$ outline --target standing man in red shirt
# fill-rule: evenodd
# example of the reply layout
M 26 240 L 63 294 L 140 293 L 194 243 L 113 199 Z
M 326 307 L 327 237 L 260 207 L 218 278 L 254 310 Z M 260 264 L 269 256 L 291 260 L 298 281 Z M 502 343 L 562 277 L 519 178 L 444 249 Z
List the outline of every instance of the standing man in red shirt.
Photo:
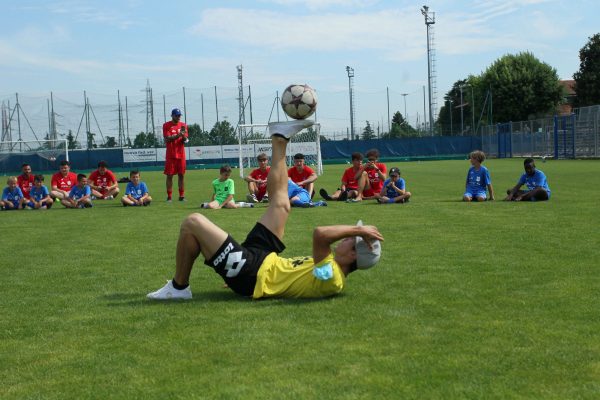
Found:
M 314 193 L 314 183 L 318 177 L 315 171 L 311 168 L 305 165 L 305 158 L 302 153 L 298 153 L 294 155 L 294 166 L 288 169 L 288 176 L 296 184 L 304 189 L 310 194 L 312 199 Z
M 64 160 L 60 162 L 59 171 L 52 176 L 51 181 L 51 190 L 50 195 L 55 199 L 63 200 L 68 198 L 71 190 L 77 183 L 77 175 L 70 171 L 70 165 L 69 161 Z
M 98 169 L 90 174 L 88 181 L 91 188 L 92 196 L 96 197 L 96 199 L 103 199 L 110 200 L 116 197 L 119 192 L 119 188 L 117 179 L 113 172 L 108 169 L 108 165 L 106 161 L 102 160 L 98 163 Z
M 173 175 L 178 174 L 178 179 L 179 201 L 185 201 L 184 192 L 184 177 L 186 170 L 186 166 L 185 149 L 184 145 L 188 140 L 188 129 L 185 123 L 180 121 L 182 113 L 179 108 L 174 108 L 171 113 L 172 120 L 163 124 L 163 135 L 166 145 L 166 156 L 164 172 L 166 176 L 167 202 L 172 202 Z
M 32 169 L 30 165 L 25 162 L 22 166 L 22 174 L 17 177 L 17 183 L 23 193 L 25 199 L 30 200 L 30 191 L 34 184 L 34 176 L 32 173 Z

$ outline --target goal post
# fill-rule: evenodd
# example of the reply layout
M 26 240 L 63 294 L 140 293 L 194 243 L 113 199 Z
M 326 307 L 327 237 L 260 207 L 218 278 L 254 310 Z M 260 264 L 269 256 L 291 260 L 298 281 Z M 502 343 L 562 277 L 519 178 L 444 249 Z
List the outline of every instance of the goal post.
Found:
M 240 177 L 243 178 L 258 166 L 256 158 L 260 153 L 266 153 L 270 158 L 271 154 L 271 141 L 267 124 L 240 124 L 238 128 L 239 154 Z M 313 169 L 319 176 L 323 174 L 323 169 L 320 145 L 320 124 L 316 123 L 310 127 L 304 129 L 292 138 L 287 146 L 286 155 L 286 163 L 290 168 L 293 164 L 293 156 L 298 153 L 302 153 L 305 157 L 305 164 Z
M 22 164 L 26 163 L 30 164 L 35 171 L 56 170 L 60 162 L 65 160 L 69 162 L 68 139 L 53 139 L 51 140 L 34 140 L 4 141 L 0 142 L 0 171 L 19 171 Z

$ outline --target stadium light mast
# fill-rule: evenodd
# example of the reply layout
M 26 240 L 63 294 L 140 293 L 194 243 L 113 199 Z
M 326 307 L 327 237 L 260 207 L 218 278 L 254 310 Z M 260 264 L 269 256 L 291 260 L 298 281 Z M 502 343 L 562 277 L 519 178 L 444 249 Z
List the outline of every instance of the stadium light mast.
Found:
M 354 140 L 354 116 L 355 118 L 354 92 L 353 88 L 354 84 L 354 70 L 351 66 L 346 66 L 346 69 L 349 81 L 349 90 L 350 112 L 350 134 L 351 140 Z
M 429 108 L 429 127 L 432 137 L 434 133 L 434 118 L 436 101 L 435 99 L 436 95 L 435 82 L 435 61 L 433 45 L 433 29 L 432 25 L 435 24 L 435 13 L 429 11 L 429 6 L 425 5 L 421 7 L 421 12 L 424 17 L 427 31 L 427 44 L 428 66 L 428 86 Z
M 407 115 L 406 100 L 406 96 L 410 95 L 408 94 L 410 93 L 401 93 L 401 97 L 402 95 L 404 99 L 404 118 L 407 124 L 409 124 Z

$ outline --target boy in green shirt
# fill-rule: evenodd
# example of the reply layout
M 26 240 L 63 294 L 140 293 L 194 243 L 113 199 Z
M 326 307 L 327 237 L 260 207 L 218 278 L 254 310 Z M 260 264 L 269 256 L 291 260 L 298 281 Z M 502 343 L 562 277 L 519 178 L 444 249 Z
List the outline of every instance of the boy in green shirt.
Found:
M 235 189 L 235 182 L 230 178 L 232 168 L 228 165 L 223 165 L 220 169 L 220 176 L 212 182 L 213 190 L 212 198 L 210 202 L 201 204 L 201 208 L 215 209 L 226 208 L 253 207 L 253 204 L 243 202 L 235 203 L 234 199 Z

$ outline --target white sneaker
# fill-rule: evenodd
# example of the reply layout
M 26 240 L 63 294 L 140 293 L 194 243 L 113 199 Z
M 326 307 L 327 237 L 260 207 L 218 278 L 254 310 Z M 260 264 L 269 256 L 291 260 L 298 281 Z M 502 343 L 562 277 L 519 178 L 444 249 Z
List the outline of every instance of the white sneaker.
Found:
M 158 300 L 170 300 L 181 299 L 183 300 L 192 299 L 192 293 L 189 286 L 182 290 L 178 290 L 173 287 L 172 280 L 169 280 L 165 286 L 158 290 L 147 294 L 147 299 Z
M 246 202 L 238 202 L 236 203 L 238 207 L 246 208 L 250 208 L 254 207 L 254 204 Z
M 269 131 L 271 136 L 279 136 L 289 140 L 300 131 L 313 125 L 315 121 L 307 120 L 293 120 L 295 121 L 279 122 L 275 122 L 269 123 Z
M 258 203 L 258 200 L 255 194 L 254 194 L 248 193 L 250 194 L 247 194 L 246 198 L 249 203 Z

